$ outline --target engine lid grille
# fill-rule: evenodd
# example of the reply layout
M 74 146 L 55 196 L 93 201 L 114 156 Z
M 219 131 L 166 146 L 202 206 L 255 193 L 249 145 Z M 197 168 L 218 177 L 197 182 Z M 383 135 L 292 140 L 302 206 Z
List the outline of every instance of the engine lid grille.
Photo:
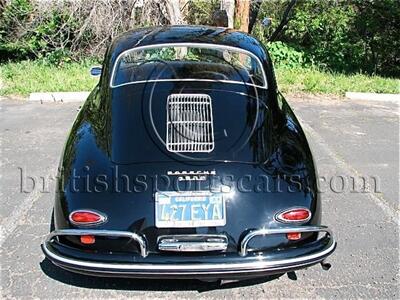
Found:
M 166 146 L 168 151 L 173 152 L 211 152 L 214 148 L 214 135 L 211 97 L 206 94 L 170 94 L 167 99 L 167 121 Z

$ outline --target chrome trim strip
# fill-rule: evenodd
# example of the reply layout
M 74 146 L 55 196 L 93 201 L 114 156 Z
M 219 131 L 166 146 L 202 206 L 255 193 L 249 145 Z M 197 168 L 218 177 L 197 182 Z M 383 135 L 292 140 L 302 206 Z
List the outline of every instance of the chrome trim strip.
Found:
M 140 249 L 140 253 L 142 257 L 146 257 L 148 253 L 147 250 L 147 244 L 145 238 L 138 234 L 126 231 L 102 230 L 78 229 L 65 229 L 63 230 L 56 230 L 52 232 L 47 236 L 45 240 L 45 244 L 51 242 L 52 239 L 58 236 L 71 236 L 92 235 L 97 236 L 116 237 L 120 237 L 129 238 L 136 241 L 139 245 Z
M 192 234 L 194 235 L 166 235 L 158 237 L 158 249 L 162 251 L 187 252 L 197 252 L 218 251 L 222 251 L 227 249 L 228 245 L 228 238 L 224 235 Z
M 105 214 L 95 210 L 85 209 L 77 209 L 79 210 L 72 211 L 69 215 L 69 220 L 73 225 L 78 226 L 85 227 L 96 226 L 101 224 L 107 222 L 107 217 Z M 95 214 L 99 216 L 100 216 L 100 220 L 96 222 L 85 222 L 87 223 L 75 222 L 72 218 L 72 214 L 76 213 L 79 212 L 86 212 Z
M 227 247 L 227 243 L 223 242 L 182 242 L 166 241 L 162 241 L 158 246 L 158 247 L 160 251 L 183 252 L 202 252 L 217 251 L 221 251 L 226 250 Z
M 282 223 L 293 224 L 301 224 L 306 223 L 311 219 L 312 215 L 311 211 L 307 208 L 305 207 L 295 206 L 297 207 L 292 207 L 288 209 L 284 209 L 284 210 L 278 212 L 275 216 L 275 220 Z M 308 211 L 309 215 L 307 219 L 298 221 L 299 220 L 286 220 L 281 217 L 284 213 L 294 210 L 296 210 L 297 209 L 302 209 Z
M 166 43 L 164 44 L 156 44 L 136 47 L 131 49 L 126 50 L 120 53 L 116 59 L 113 66 L 110 80 L 109 84 L 110 88 L 114 88 L 119 87 L 125 85 L 137 83 L 158 82 L 163 80 L 150 80 L 133 82 L 117 85 L 113 85 L 116 68 L 117 65 L 122 56 L 129 52 L 164 47 L 192 47 L 210 49 L 222 49 L 234 51 L 243 53 L 248 55 L 255 59 L 261 70 L 263 78 L 264 85 L 262 86 L 235 81 L 226 80 L 188 79 L 163 79 L 166 81 L 207 81 L 216 82 L 235 83 L 245 85 L 249 85 L 253 86 L 268 89 L 268 83 L 266 75 L 264 69 L 263 65 L 260 60 L 256 55 L 249 51 L 236 47 L 217 44 L 199 43 Z
M 274 234 L 282 234 L 296 232 L 302 232 L 300 233 L 309 232 L 326 232 L 329 236 L 333 236 L 331 230 L 326 226 L 299 226 L 297 227 L 290 227 L 284 228 L 268 229 L 268 228 L 256 230 L 249 232 L 243 239 L 240 246 L 240 250 L 239 254 L 242 256 L 246 256 L 248 252 L 247 247 L 251 239 L 257 236 L 262 236 Z
M 67 268 L 76 269 L 78 270 L 82 267 L 102 269 L 104 270 L 90 270 L 90 272 L 107 273 L 120 273 L 120 271 L 125 271 L 124 274 L 148 275 L 150 271 L 152 275 L 197 275 L 202 273 L 209 274 L 217 274 L 222 272 L 226 274 L 231 274 L 243 272 L 249 273 L 279 269 L 280 270 L 301 267 L 317 263 L 321 261 L 334 251 L 336 244 L 334 239 L 331 245 L 326 249 L 317 253 L 294 258 L 270 261 L 264 260 L 240 263 L 224 264 L 187 264 L 183 265 L 171 264 L 140 264 L 136 263 L 128 264 L 104 263 L 72 259 L 58 255 L 48 250 L 45 243 L 43 246 L 43 251 L 48 258 L 56 260 L 55 264 L 64 267 L 60 263 L 68 264 Z

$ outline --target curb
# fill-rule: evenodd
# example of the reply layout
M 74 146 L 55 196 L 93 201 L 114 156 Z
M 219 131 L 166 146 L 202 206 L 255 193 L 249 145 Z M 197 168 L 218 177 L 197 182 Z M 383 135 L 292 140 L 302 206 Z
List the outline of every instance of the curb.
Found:
M 378 101 L 391 102 L 400 103 L 400 94 L 389 94 L 369 93 L 350 92 L 346 92 L 345 95 L 346 98 L 356 100 Z
M 54 92 L 50 93 L 31 93 L 28 99 L 28 101 L 35 102 L 41 102 L 39 103 L 48 102 L 81 102 L 85 101 L 88 96 L 91 92 Z

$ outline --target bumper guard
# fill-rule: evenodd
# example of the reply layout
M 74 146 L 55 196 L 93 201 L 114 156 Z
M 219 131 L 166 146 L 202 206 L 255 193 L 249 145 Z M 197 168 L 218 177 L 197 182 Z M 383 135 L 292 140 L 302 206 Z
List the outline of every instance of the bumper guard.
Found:
M 172 262 L 154 263 L 148 253 L 146 240 L 144 236 L 134 233 L 125 231 L 77 229 L 56 230 L 49 234 L 42 245 L 42 249 L 46 257 L 55 264 L 70 271 L 94 275 L 105 275 L 123 277 L 152 278 L 200 278 L 212 278 L 253 277 L 292 271 L 323 262 L 336 249 L 336 243 L 330 230 L 325 226 L 298 226 L 281 228 L 253 230 L 248 233 L 241 240 L 239 253 L 225 262 L 210 262 L 204 261 L 196 263 L 190 262 L 170 263 Z M 69 235 L 79 236 L 84 235 L 122 237 L 129 238 L 137 242 L 140 248 L 140 255 L 130 263 L 120 263 L 95 261 L 72 258 L 61 254 L 51 245 L 57 236 L 67 236 Z M 326 232 L 325 236 L 318 240 L 323 242 L 319 250 L 303 255 L 293 255 L 286 258 L 271 259 L 270 257 L 259 254 L 250 255 L 248 245 L 251 239 L 257 236 L 266 236 L 276 234 L 285 234 L 292 232 Z

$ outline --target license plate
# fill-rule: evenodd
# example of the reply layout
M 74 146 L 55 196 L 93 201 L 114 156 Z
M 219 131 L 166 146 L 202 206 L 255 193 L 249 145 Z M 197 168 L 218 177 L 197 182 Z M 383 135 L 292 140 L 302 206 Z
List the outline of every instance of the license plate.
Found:
M 198 191 L 194 192 L 157 192 L 155 195 L 155 223 L 157 228 L 171 228 L 194 227 L 225 226 L 226 222 L 226 211 L 225 204 L 222 193 L 214 193 L 202 191 Z

